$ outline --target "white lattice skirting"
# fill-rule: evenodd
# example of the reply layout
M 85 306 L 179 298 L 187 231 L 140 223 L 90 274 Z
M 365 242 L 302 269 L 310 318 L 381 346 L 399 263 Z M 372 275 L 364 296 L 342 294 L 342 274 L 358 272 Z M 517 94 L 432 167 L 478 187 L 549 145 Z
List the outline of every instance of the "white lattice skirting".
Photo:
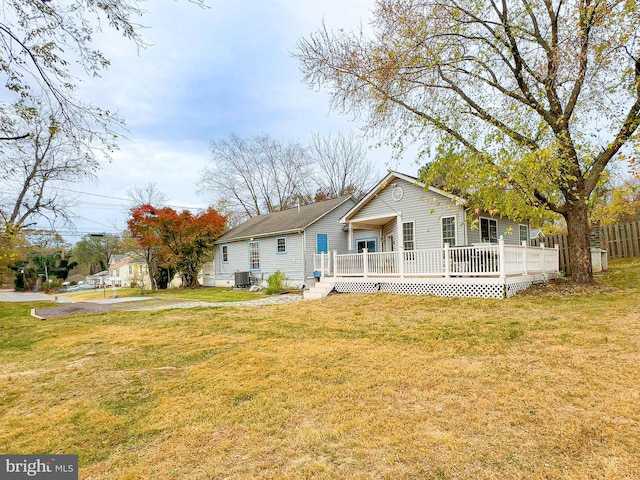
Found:
M 367 293 L 382 292 L 411 295 L 430 295 L 448 297 L 490 298 L 501 299 L 512 296 L 536 283 L 545 283 L 550 279 L 557 278 L 557 273 L 545 274 L 535 274 L 504 278 L 412 278 L 408 279 L 388 278 L 337 278 L 335 285 L 335 290 L 340 293 Z

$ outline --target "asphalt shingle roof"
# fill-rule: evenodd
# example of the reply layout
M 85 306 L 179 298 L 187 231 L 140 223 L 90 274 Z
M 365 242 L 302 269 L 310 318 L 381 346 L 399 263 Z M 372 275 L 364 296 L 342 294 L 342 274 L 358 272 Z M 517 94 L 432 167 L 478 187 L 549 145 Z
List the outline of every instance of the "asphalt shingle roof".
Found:
M 349 195 L 338 198 L 314 203 L 303 206 L 271 213 L 254 217 L 228 231 L 218 239 L 216 243 L 221 243 L 253 237 L 273 235 L 281 233 L 304 229 L 335 208 L 351 198 Z

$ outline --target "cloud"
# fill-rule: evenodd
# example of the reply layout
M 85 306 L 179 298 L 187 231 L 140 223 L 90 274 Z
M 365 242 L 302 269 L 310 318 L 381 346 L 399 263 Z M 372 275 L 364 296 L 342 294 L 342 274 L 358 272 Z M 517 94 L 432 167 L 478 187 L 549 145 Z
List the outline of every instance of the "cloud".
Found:
M 329 29 L 367 27 L 371 4 L 369 0 L 329 0 L 321 2 L 309 0 L 247 0 L 239 2 L 209 0 L 210 9 L 202 9 L 188 2 L 145 2 L 149 14 L 140 21 L 148 27 L 140 31 L 149 47 L 137 52 L 135 46 L 112 31 L 106 30 L 98 38 L 100 48 L 112 62 L 112 66 L 99 78 L 86 80 L 78 91 L 86 100 L 119 113 L 125 120 L 129 130 L 110 164 L 105 165 L 95 182 L 82 189 L 123 198 L 132 186 L 154 182 L 170 196 L 172 204 L 197 207 L 207 203 L 195 193 L 200 170 L 209 159 L 208 143 L 210 139 L 225 138 L 232 130 L 247 138 L 263 132 L 283 140 L 308 141 L 312 133 L 346 132 L 359 128 L 350 118 L 330 111 L 328 93 L 312 91 L 304 84 L 297 60 L 291 56 L 299 39 L 317 30 L 324 19 Z M 379 161 L 380 171 L 384 171 L 389 155 L 388 151 L 378 150 L 370 154 Z M 124 215 L 119 211 L 110 214 L 124 225 Z

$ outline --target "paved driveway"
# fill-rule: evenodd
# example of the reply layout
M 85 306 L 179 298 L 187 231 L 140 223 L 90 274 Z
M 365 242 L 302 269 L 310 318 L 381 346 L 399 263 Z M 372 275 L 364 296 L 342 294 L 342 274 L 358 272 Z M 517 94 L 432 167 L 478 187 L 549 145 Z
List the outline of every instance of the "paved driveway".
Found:
M 0 290 L 0 302 L 34 302 L 45 301 L 63 303 L 73 303 L 73 300 L 67 297 L 46 294 L 39 292 L 15 292 L 11 290 Z

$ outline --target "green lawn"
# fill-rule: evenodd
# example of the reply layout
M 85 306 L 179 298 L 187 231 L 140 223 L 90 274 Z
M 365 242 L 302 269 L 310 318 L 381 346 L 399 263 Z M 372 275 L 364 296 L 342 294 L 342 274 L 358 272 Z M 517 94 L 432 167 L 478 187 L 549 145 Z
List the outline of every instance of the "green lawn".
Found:
M 333 295 L 322 300 L 255 308 L 238 307 L 107 314 L 38 321 L 27 316 L 31 305 L 0 304 L 0 451 L 4 453 L 78 453 L 80 458 L 80 479 L 298 479 L 303 478 L 406 479 L 634 479 L 640 471 L 640 259 L 613 263 L 595 287 L 575 287 L 565 283 L 542 287 L 505 300 L 455 299 L 385 295 Z

